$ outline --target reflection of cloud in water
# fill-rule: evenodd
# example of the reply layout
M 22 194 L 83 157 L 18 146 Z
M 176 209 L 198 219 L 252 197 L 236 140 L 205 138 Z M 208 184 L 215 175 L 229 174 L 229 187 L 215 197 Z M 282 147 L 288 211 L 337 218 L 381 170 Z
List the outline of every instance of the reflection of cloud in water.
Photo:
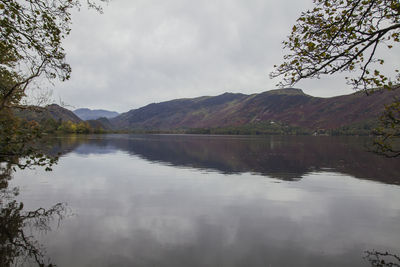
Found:
M 73 150 L 73 152 L 79 154 L 83 155 L 96 154 L 108 154 L 113 153 L 117 150 L 116 147 L 115 147 L 111 145 L 100 146 L 97 144 L 83 143 L 85 144 L 81 144 Z
M 331 172 L 315 172 L 304 175 L 302 179 L 295 183 L 284 181 L 276 183 L 277 179 L 267 179 L 263 176 L 246 173 L 226 175 L 217 172 L 203 173 L 191 168 L 185 169 L 156 164 L 118 151 L 109 155 L 92 154 L 83 156 L 74 152 L 61 160 L 52 173 L 38 173 L 37 179 L 26 172 L 30 179 L 22 180 L 23 172 L 17 182 L 29 183 L 30 191 L 45 196 L 42 204 L 56 200 L 68 201 L 78 215 L 67 221 L 59 232 L 51 233 L 47 240 L 49 252 L 59 265 L 82 266 L 109 266 L 113 264 L 124 266 L 298 266 L 366 266 L 366 261 L 362 259 L 364 249 L 394 250 L 398 247 L 400 228 L 398 223 L 400 211 L 400 196 L 398 186 L 389 185 L 362 180 Z M 38 179 L 51 181 L 50 187 L 44 189 L 34 181 Z

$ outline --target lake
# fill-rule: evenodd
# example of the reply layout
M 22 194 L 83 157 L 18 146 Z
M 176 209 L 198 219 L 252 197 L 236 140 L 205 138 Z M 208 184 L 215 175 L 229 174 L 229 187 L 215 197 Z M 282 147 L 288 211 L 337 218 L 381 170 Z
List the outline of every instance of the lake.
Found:
M 33 170 L 17 170 L 9 186 L 18 187 L 20 192 L 16 200 L 24 204 L 24 210 L 35 210 L 41 207 L 48 209 L 57 203 L 64 203 L 66 212 L 61 220 L 52 221 L 50 229 L 26 229 L 41 248 L 47 261 L 60 266 L 314 266 L 372 266 L 376 259 L 399 263 L 394 256 L 378 254 L 387 252 L 400 256 L 400 159 L 386 159 L 366 151 L 369 139 L 358 137 L 270 136 L 265 137 L 182 135 L 93 135 L 52 138 L 46 148 L 48 154 L 62 153 L 59 162 L 50 173 L 40 168 Z M 18 264 L 31 265 L 32 261 L 19 257 Z

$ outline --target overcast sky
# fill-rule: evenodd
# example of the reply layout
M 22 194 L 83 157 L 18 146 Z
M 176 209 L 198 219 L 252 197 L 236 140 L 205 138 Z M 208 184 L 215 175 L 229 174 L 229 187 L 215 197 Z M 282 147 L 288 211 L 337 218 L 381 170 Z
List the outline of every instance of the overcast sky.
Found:
M 274 64 L 281 63 L 283 55 L 282 42 L 289 33 L 292 26 L 302 11 L 312 7 L 312 0 L 145 0 L 112 0 L 104 9 L 104 14 L 99 14 L 92 10 L 83 9 L 79 12 L 74 13 L 72 31 L 65 43 L 67 59 L 73 70 L 71 79 L 67 82 L 55 84 L 54 97 L 59 98 L 76 108 L 82 107 L 107 109 L 123 112 L 152 103 L 179 98 L 186 98 L 207 95 L 217 95 L 225 92 L 258 93 L 276 88 L 277 80 L 271 80 L 269 76 Z M 352 93 L 353 91 L 346 83 L 342 75 L 318 80 L 310 80 L 299 83 L 294 87 L 301 88 L 306 94 L 325 97 Z M 400 57 L 398 53 L 391 59 L 395 62 L 400 62 Z

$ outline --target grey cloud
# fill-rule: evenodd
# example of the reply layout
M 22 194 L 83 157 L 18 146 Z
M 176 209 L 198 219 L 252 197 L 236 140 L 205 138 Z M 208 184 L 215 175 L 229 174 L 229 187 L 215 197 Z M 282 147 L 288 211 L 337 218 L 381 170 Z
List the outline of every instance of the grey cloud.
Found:
M 209 1 L 175 0 L 113 0 L 105 9 L 105 13 L 100 15 L 92 11 L 82 10 L 74 15 L 72 33 L 65 43 L 68 59 L 73 69 L 71 81 L 56 85 L 56 93 L 68 103 L 77 107 L 104 108 L 120 111 L 125 111 L 151 103 L 177 98 L 219 94 L 228 91 L 232 92 L 255 93 L 275 88 L 276 81 L 267 78 L 274 64 L 281 62 L 283 54 L 281 43 L 288 34 L 292 25 L 302 10 L 312 6 L 312 1 L 308 0 L 297 1 L 227 0 Z M 314 95 L 332 95 L 352 92 L 342 81 L 334 86 L 321 87 L 322 81 L 315 83 L 307 81 L 302 89 Z

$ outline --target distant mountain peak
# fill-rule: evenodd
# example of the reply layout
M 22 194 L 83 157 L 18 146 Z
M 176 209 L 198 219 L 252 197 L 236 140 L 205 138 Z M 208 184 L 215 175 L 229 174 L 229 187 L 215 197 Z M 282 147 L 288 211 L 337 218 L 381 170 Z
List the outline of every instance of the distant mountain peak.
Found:
M 249 95 L 230 93 L 226 93 L 216 96 L 210 96 L 173 100 L 149 105 L 130 111 L 110 120 L 115 129 L 125 129 L 129 130 L 138 129 L 162 130 L 200 128 L 214 128 L 244 126 L 259 123 L 277 122 L 307 129 L 334 129 L 347 125 L 375 120 L 382 111 L 385 104 L 390 103 L 393 96 L 399 95 L 400 91 L 385 92 L 377 98 L 376 94 L 369 97 L 364 94 L 341 96 L 326 98 L 314 97 L 304 93 L 301 89 L 293 88 L 282 88 Z
M 110 111 L 101 109 L 92 110 L 87 108 L 81 108 L 73 111 L 73 113 L 83 120 L 95 120 L 103 117 L 109 119 L 113 118 L 119 115 L 119 113 L 114 111 Z
M 267 91 L 264 93 L 270 94 L 274 94 L 291 95 L 306 95 L 303 91 L 302 89 L 292 88 L 283 88 L 279 89 L 276 89 L 268 91 Z

